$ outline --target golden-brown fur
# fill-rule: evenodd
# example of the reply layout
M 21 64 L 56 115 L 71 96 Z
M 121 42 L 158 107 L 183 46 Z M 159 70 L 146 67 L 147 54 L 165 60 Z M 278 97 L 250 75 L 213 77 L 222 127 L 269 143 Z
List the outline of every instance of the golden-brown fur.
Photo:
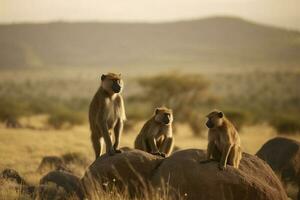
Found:
M 156 108 L 154 115 L 146 122 L 137 137 L 135 141 L 135 148 L 148 152 L 155 155 L 159 155 L 164 157 L 169 155 L 172 151 L 174 144 L 174 140 L 172 134 L 172 127 L 173 117 L 172 110 L 162 107 L 160 108 Z
M 219 111 L 214 111 L 207 115 L 208 120 L 206 124 L 209 129 L 208 134 L 208 138 L 207 157 L 208 161 L 211 157 L 215 160 L 219 161 L 219 168 L 222 170 L 226 168 L 226 164 L 232 165 L 233 167 L 238 168 L 242 155 L 240 144 L 240 139 L 239 135 L 237 131 L 231 122 L 224 116 L 223 112 Z
M 89 110 L 89 118 L 91 133 L 91 138 L 96 158 L 102 154 L 103 144 L 103 138 L 106 145 L 106 152 L 112 155 L 117 152 L 117 153 L 121 152 L 118 149 L 121 135 L 123 130 L 123 123 L 126 118 L 123 100 L 120 94 L 123 86 L 123 83 L 120 75 L 111 73 L 101 76 L 101 85 L 92 100 Z M 111 135 L 112 130 L 114 132 L 115 140 L 114 144 L 112 144 Z

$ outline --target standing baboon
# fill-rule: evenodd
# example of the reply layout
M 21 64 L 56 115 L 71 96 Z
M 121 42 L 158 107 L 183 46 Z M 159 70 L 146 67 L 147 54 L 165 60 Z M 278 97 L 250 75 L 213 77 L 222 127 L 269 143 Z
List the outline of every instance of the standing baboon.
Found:
M 174 144 L 174 140 L 172 134 L 172 129 L 173 115 L 171 110 L 167 108 L 162 107 L 160 108 L 156 108 L 155 112 L 152 118 L 149 119 L 144 125 L 142 129 L 138 135 L 135 141 L 135 148 L 148 152 L 155 155 L 159 155 L 164 157 L 169 155 L 172 151 Z
M 208 135 L 207 158 L 208 161 L 211 157 L 215 160 L 219 161 L 219 168 L 222 170 L 226 168 L 227 163 L 233 166 L 233 167 L 238 168 L 242 155 L 240 144 L 240 140 L 239 135 L 237 131 L 231 122 L 224 116 L 223 112 L 219 111 L 214 111 L 207 115 L 208 120 L 205 125 L 209 128 Z
M 119 146 L 121 136 L 123 129 L 123 123 L 126 118 L 123 100 L 122 96 L 120 95 L 123 86 L 123 82 L 120 74 L 109 73 L 101 76 L 101 85 L 92 100 L 89 110 L 89 118 L 91 133 L 91 138 L 93 146 L 95 153 L 95 158 L 99 157 L 102 153 L 103 147 L 103 138 L 106 145 L 106 151 L 109 155 L 113 155 L 115 153 L 120 153 Z M 111 134 L 112 130 L 114 132 L 115 140 L 114 144 L 112 144 Z

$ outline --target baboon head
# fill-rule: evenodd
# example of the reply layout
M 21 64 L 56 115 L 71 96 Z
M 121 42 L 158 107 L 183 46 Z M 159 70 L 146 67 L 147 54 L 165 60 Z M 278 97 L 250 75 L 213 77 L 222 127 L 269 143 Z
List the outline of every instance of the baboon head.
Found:
M 101 77 L 101 81 L 102 81 L 101 85 L 104 90 L 111 94 L 118 93 L 120 93 L 122 90 L 123 86 L 123 82 L 121 78 L 121 74 L 109 73 L 107 74 L 103 74 Z
M 218 111 L 217 110 L 213 111 L 206 116 L 208 119 L 206 123 L 206 126 L 209 128 L 215 128 L 221 126 L 222 126 L 224 118 L 224 115 L 222 111 Z
M 172 123 L 173 121 L 173 115 L 172 110 L 164 107 L 160 107 L 155 109 L 155 121 L 161 123 L 165 125 L 168 125 Z

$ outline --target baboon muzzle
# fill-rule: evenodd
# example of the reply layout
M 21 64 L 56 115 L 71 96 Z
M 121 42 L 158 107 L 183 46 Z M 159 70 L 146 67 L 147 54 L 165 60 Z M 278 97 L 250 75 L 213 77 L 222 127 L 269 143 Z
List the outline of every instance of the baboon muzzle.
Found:
M 163 120 L 164 124 L 169 124 L 170 123 L 170 119 L 167 117 L 166 116 Z
M 120 92 L 121 88 L 121 86 L 117 83 L 113 83 L 112 88 L 113 92 L 118 93 Z

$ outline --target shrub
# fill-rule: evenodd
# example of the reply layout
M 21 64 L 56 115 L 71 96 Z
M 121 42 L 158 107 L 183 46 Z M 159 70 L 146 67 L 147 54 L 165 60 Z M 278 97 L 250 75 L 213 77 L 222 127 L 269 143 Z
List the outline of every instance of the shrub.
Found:
M 28 106 L 24 101 L 19 101 L 16 99 L 10 98 L 12 99 L 6 98 L 1 98 L 0 101 L 0 121 L 5 121 L 11 118 L 16 119 L 17 119 L 20 117 L 29 113 Z
M 81 112 L 76 112 L 71 110 L 65 109 L 67 108 L 63 108 L 59 110 L 58 110 L 55 112 L 51 113 L 49 118 L 48 119 L 48 124 L 51 126 L 56 129 L 60 129 L 64 127 L 71 127 L 71 126 L 83 124 L 85 121 L 85 114 Z
M 239 130 L 246 124 L 250 122 L 250 118 L 249 113 L 248 113 L 244 111 L 237 110 L 233 110 L 227 109 L 229 110 L 224 109 L 223 111 L 225 115 L 233 124 L 237 130 Z
M 188 117 L 191 113 L 194 113 L 202 105 L 206 105 L 210 100 L 211 102 L 210 95 L 207 93 L 209 84 L 201 75 L 182 74 L 172 73 L 170 74 L 165 74 L 152 77 L 145 78 L 139 79 L 139 84 L 143 89 L 143 93 L 141 99 L 145 100 L 144 102 L 150 103 L 152 108 L 159 106 L 164 106 L 168 107 L 172 109 L 174 114 L 174 123 L 179 122 L 188 123 L 191 127 L 195 134 L 199 134 L 201 127 L 197 124 L 199 123 L 198 118 Z
M 192 111 L 191 111 L 186 115 L 187 119 L 187 122 L 193 132 L 194 135 L 197 136 L 202 136 L 202 134 L 205 129 L 205 120 L 200 116 L 198 112 Z
M 279 134 L 291 134 L 300 132 L 300 122 L 299 117 L 294 116 L 290 115 L 291 116 L 278 116 L 274 118 L 271 122 L 271 124 L 276 130 Z

